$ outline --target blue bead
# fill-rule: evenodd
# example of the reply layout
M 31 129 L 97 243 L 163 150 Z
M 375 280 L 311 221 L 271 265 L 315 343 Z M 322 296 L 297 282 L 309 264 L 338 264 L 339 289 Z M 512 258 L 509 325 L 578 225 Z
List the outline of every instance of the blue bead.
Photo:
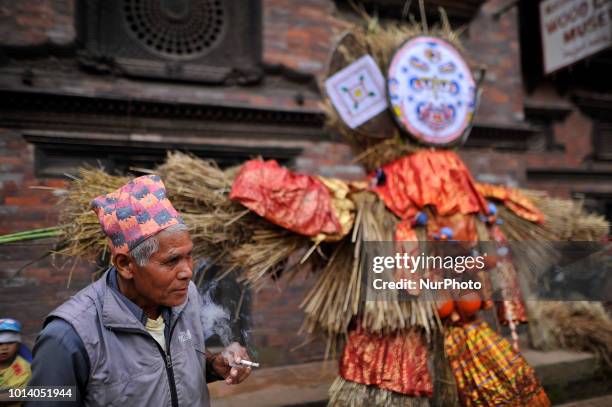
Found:
M 453 236 L 453 231 L 451 228 L 447 227 L 444 227 L 440 230 L 441 234 L 446 235 L 447 239 L 451 239 Z
M 488 202 L 488 210 L 490 215 L 496 215 L 497 213 L 497 208 L 495 204 L 491 202 Z
M 416 225 L 422 226 L 426 225 L 428 220 L 428 216 L 423 212 L 419 212 L 415 217 L 415 221 Z

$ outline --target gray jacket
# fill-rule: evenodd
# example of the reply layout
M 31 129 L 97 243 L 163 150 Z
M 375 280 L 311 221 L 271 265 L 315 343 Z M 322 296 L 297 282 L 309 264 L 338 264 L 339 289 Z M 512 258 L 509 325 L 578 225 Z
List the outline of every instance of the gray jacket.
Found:
M 168 349 L 162 349 L 115 291 L 106 284 L 106 273 L 98 281 L 82 290 L 51 313 L 49 317 L 61 318 L 71 324 L 83 342 L 89 359 L 90 370 L 84 402 L 88 406 L 199 406 L 210 406 L 205 377 L 205 357 L 196 350 L 204 352 L 204 338 L 200 315 L 201 311 L 200 297 L 194 284 L 190 283 L 188 297 L 185 303 L 171 310 L 170 333 L 166 340 Z

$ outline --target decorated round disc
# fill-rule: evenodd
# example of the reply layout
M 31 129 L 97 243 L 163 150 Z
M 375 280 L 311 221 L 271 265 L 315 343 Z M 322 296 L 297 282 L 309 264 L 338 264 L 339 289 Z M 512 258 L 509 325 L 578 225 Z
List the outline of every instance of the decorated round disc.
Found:
M 466 62 L 457 49 L 447 42 L 436 37 L 420 36 L 406 41 L 395 53 L 389 66 L 387 79 L 388 95 L 392 113 L 400 127 L 421 143 L 436 146 L 451 145 L 460 142 L 472 120 L 476 103 L 476 87 L 474 78 Z

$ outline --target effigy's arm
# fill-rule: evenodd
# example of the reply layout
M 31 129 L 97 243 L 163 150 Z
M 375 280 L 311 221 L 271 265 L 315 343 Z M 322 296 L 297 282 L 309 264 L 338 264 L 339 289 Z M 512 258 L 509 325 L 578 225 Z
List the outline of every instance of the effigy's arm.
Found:
M 230 199 L 231 188 L 241 168 L 220 169 L 213 161 L 206 161 L 190 155 L 176 152 L 169 154 L 165 162 L 151 171 L 161 176 L 165 183 L 169 198 L 180 213 L 189 229 L 194 245 L 194 258 L 207 261 L 218 266 L 227 272 L 237 271 L 241 280 L 257 286 L 270 276 L 282 271 L 291 257 L 296 253 L 305 252 L 314 244 L 311 239 L 321 233 L 340 230 L 338 225 L 351 223 L 340 223 L 328 209 L 327 215 L 317 217 L 318 223 L 310 229 L 312 236 L 297 233 L 278 223 L 271 222 L 237 202 Z M 111 175 L 101 169 L 91 168 L 82 168 L 77 176 L 72 179 L 65 190 L 60 191 L 62 198 L 58 205 L 60 209 L 59 243 L 57 253 L 69 259 L 85 259 L 105 267 L 111 261 L 107 241 L 89 204 L 92 198 L 122 185 L 128 181 L 128 177 Z M 319 201 L 318 210 L 333 202 L 333 194 L 328 193 L 328 201 Z M 320 181 L 316 180 L 311 182 L 322 190 Z M 347 216 L 340 211 L 339 220 Z M 294 201 L 297 206 L 304 202 Z M 296 193 L 295 189 L 286 193 Z M 317 224 L 322 230 L 317 231 Z

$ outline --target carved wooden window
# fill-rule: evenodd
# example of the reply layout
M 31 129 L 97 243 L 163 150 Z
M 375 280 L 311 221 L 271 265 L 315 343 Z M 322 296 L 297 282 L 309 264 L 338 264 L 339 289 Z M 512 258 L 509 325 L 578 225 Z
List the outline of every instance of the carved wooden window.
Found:
M 77 2 L 77 30 L 81 48 L 80 59 L 82 64 L 95 70 L 120 74 L 176 80 L 232 84 L 258 81 L 261 77 L 262 40 L 261 29 L 261 0 L 84 0 Z

